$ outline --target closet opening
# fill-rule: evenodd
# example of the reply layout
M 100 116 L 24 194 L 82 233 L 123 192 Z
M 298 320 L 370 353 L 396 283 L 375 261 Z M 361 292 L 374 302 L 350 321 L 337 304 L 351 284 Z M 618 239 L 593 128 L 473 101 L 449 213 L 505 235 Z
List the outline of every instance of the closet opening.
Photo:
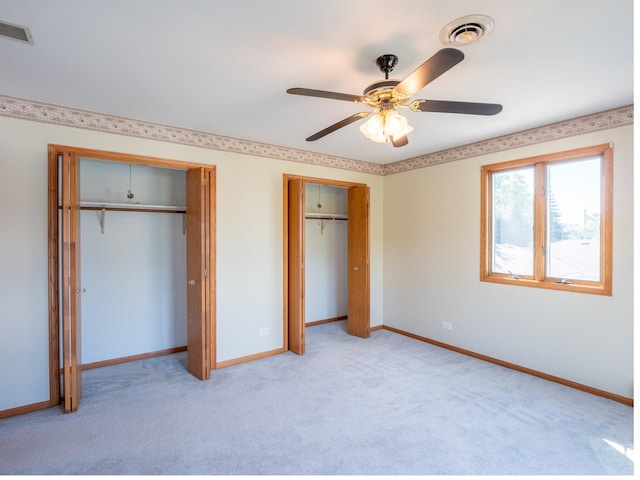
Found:
M 187 370 L 201 380 L 210 379 L 210 369 L 215 368 L 215 172 L 213 166 L 124 154 L 49 145 L 49 255 L 50 405 L 54 406 L 63 401 L 66 413 L 77 410 L 82 394 L 82 370 L 187 350 Z
M 306 182 L 305 192 L 305 327 L 345 320 L 347 319 L 348 305 L 347 285 L 348 271 L 347 265 L 348 259 L 348 231 L 347 188 Z
M 186 237 L 184 227 L 184 218 L 186 214 L 186 173 L 180 170 L 80 158 L 80 231 L 82 247 L 81 275 L 82 281 L 82 370 L 165 353 L 186 351 Z
M 294 176 L 285 174 L 283 178 L 284 218 L 284 340 L 285 348 L 299 354 L 305 354 L 305 328 L 312 325 L 347 319 L 347 334 L 367 338 L 370 332 L 369 214 L 369 187 L 363 184 L 307 177 Z

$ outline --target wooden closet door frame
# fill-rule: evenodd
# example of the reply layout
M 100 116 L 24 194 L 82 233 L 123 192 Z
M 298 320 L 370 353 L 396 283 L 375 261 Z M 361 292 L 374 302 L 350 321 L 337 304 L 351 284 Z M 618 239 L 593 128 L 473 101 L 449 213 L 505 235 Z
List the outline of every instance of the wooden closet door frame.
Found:
M 283 318 L 283 348 L 286 352 L 291 347 L 290 338 L 293 333 L 295 340 L 292 351 L 299 354 L 304 354 L 305 346 L 305 319 L 304 315 L 305 295 L 304 277 L 305 273 L 304 216 L 306 184 L 318 184 L 349 189 L 349 198 L 359 203 L 349 206 L 348 217 L 350 239 L 348 239 L 348 257 L 349 279 L 351 283 L 348 287 L 348 305 L 349 317 L 347 321 L 349 334 L 365 338 L 370 336 L 370 279 L 369 188 L 366 184 L 295 175 L 283 174 L 283 181 Z M 302 192 L 292 206 L 290 199 L 290 188 L 297 183 Z M 297 243 L 294 247 L 294 252 L 290 251 L 292 240 Z M 301 224 L 298 231 L 294 231 L 289 227 L 297 228 L 297 224 Z
M 209 279 L 207 283 L 207 306 L 205 310 L 203 343 L 210 370 L 217 368 L 216 353 L 216 239 L 216 187 L 215 183 L 216 173 L 215 165 L 166 159 L 155 157 L 53 144 L 48 144 L 48 272 L 49 286 L 48 290 L 49 306 L 49 379 L 50 392 L 49 406 L 59 405 L 61 401 L 61 375 L 65 374 L 60 370 L 60 265 L 58 203 L 59 199 L 58 155 L 68 151 L 78 159 L 85 158 L 120 163 L 135 164 L 156 167 L 182 170 L 186 171 L 193 168 L 203 168 L 209 171 L 211 181 L 206 212 L 208 219 L 205 223 L 208 235 L 207 247 L 206 269 Z

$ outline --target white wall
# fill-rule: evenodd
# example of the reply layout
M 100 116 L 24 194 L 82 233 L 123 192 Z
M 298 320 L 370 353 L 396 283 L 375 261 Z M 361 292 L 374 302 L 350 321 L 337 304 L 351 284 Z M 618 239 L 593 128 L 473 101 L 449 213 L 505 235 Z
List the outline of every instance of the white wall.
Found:
M 385 177 L 384 234 L 384 324 L 495 358 L 627 397 L 633 396 L 633 128 L 628 126 L 406 172 Z M 614 173 L 613 296 L 609 297 L 480 282 L 480 166 L 487 164 L 609 142 L 614 143 Z M 452 322 L 453 331 L 441 329 L 441 321 Z
M 101 229 L 100 211 L 84 210 L 81 215 L 81 272 L 82 286 L 86 291 L 82 296 L 82 364 L 168 349 L 186 345 L 186 238 L 183 232 L 183 213 L 105 211 L 104 234 Z M 184 171 L 85 159 L 81 159 L 81 201 L 116 203 L 136 203 L 144 205 L 185 206 L 186 177 Z M 134 196 L 131 200 L 127 198 L 129 187 Z
M 283 174 L 288 174 L 365 183 L 371 186 L 371 326 L 382 325 L 382 235 L 383 177 L 321 166 L 263 158 L 35 122 L 0 117 L 0 219 L 4 226 L 0 230 L 0 337 L 0 410 L 47 401 L 49 396 L 48 372 L 47 225 L 47 147 L 49 143 L 144 155 L 216 165 L 217 175 L 217 361 L 224 361 L 281 348 L 283 344 Z M 259 336 L 260 328 L 269 328 L 270 335 Z
M 348 306 L 347 293 L 348 282 L 347 256 L 348 225 L 346 220 L 330 220 L 309 219 L 305 220 L 305 322 L 310 322 L 334 318 L 347 315 Z M 347 215 L 347 189 L 317 184 L 306 184 L 306 212 L 327 215 Z

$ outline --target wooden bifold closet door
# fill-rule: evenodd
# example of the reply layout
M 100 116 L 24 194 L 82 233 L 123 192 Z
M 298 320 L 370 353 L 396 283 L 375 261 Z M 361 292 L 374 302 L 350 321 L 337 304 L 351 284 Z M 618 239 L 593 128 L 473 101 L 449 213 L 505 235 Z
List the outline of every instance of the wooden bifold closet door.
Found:
M 370 336 L 370 277 L 369 254 L 369 186 L 355 186 L 348 189 L 348 314 L 347 329 L 349 334 L 365 338 Z
M 331 185 L 348 189 L 348 289 L 347 293 L 348 309 L 347 330 L 348 334 L 365 338 L 370 336 L 370 311 L 369 218 L 369 187 L 364 184 L 357 184 L 346 182 L 284 175 L 284 182 L 286 233 L 286 249 L 285 253 L 286 277 L 285 293 L 286 299 L 285 327 L 288 349 L 298 354 L 305 354 L 305 189 L 306 183 Z
M 58 405 L 63 396 L 65 413 L 77 411 L 82 395 L 81 317 L 81 296 L 84 291 L 81 283 L 80 186 L 80 165 L 83 158 L 184 170 L 186 174 L 186 217 L 185 221 L 187 290 L 187 370 L 201 380 L 209 380 L 211 369 L 216 368 L 215 349 L 215 167 L 155 158 L 56 145 L 49 145 L 48 176 L 49 230 L 49 352 L 50 406 Z
M 80 163 L 75 153 L 68 151 L 64 151 L 57 156 L 57 163 L 60 174 L 61 202 L 60 228 L 61 256 L 62 342 L 62 363 L 64 383 L 63 389 L 64 395 L 64 411 L 68 413 L 77 410 L 82 395 L 81 352 L 81 297 L 82 291 L 80 271 L 80 239 L 80 197 L 79 193 Z
M 304 181 L 299 178 L 289 180 L 288 187 L 288 312 L 289 317 L 288 326 L 288 344 L 289 350 L 301 355 L 305 352 L 305 251 L 304 221 L 305 187 Z
M 206 267 L 211 264 L 209 256 L 210 248 L 213 237 L 211 217 L 213 198 L 212 187 L 215 183 L 214 172 L 203 167 L 186 170 L 186 196 L 187 274 L 187 370 L 202 381 L 210 378 L 211 352 L 209 339 L 211 335 L 208 319 L 211 315 L 213 291 L 213 284 L 210 273 Z

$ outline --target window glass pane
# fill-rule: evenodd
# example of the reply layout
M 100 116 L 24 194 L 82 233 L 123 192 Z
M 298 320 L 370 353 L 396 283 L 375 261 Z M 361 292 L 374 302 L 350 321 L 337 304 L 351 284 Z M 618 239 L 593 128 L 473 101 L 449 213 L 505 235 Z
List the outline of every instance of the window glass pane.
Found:
M 518 275 L 533 275 L 533 233 L 534 211 L 534 167 L 526 167 L 521 169 L 492 173 L 492 272 L 499 273 L 512 273 Z
M 601 204 L 601 158 L 597 157 L 578 161 L 552 164 L 547 166 L 548 191 L 547 196 L 547 277 L 594 281 L 600 281 L 600 226 Z

